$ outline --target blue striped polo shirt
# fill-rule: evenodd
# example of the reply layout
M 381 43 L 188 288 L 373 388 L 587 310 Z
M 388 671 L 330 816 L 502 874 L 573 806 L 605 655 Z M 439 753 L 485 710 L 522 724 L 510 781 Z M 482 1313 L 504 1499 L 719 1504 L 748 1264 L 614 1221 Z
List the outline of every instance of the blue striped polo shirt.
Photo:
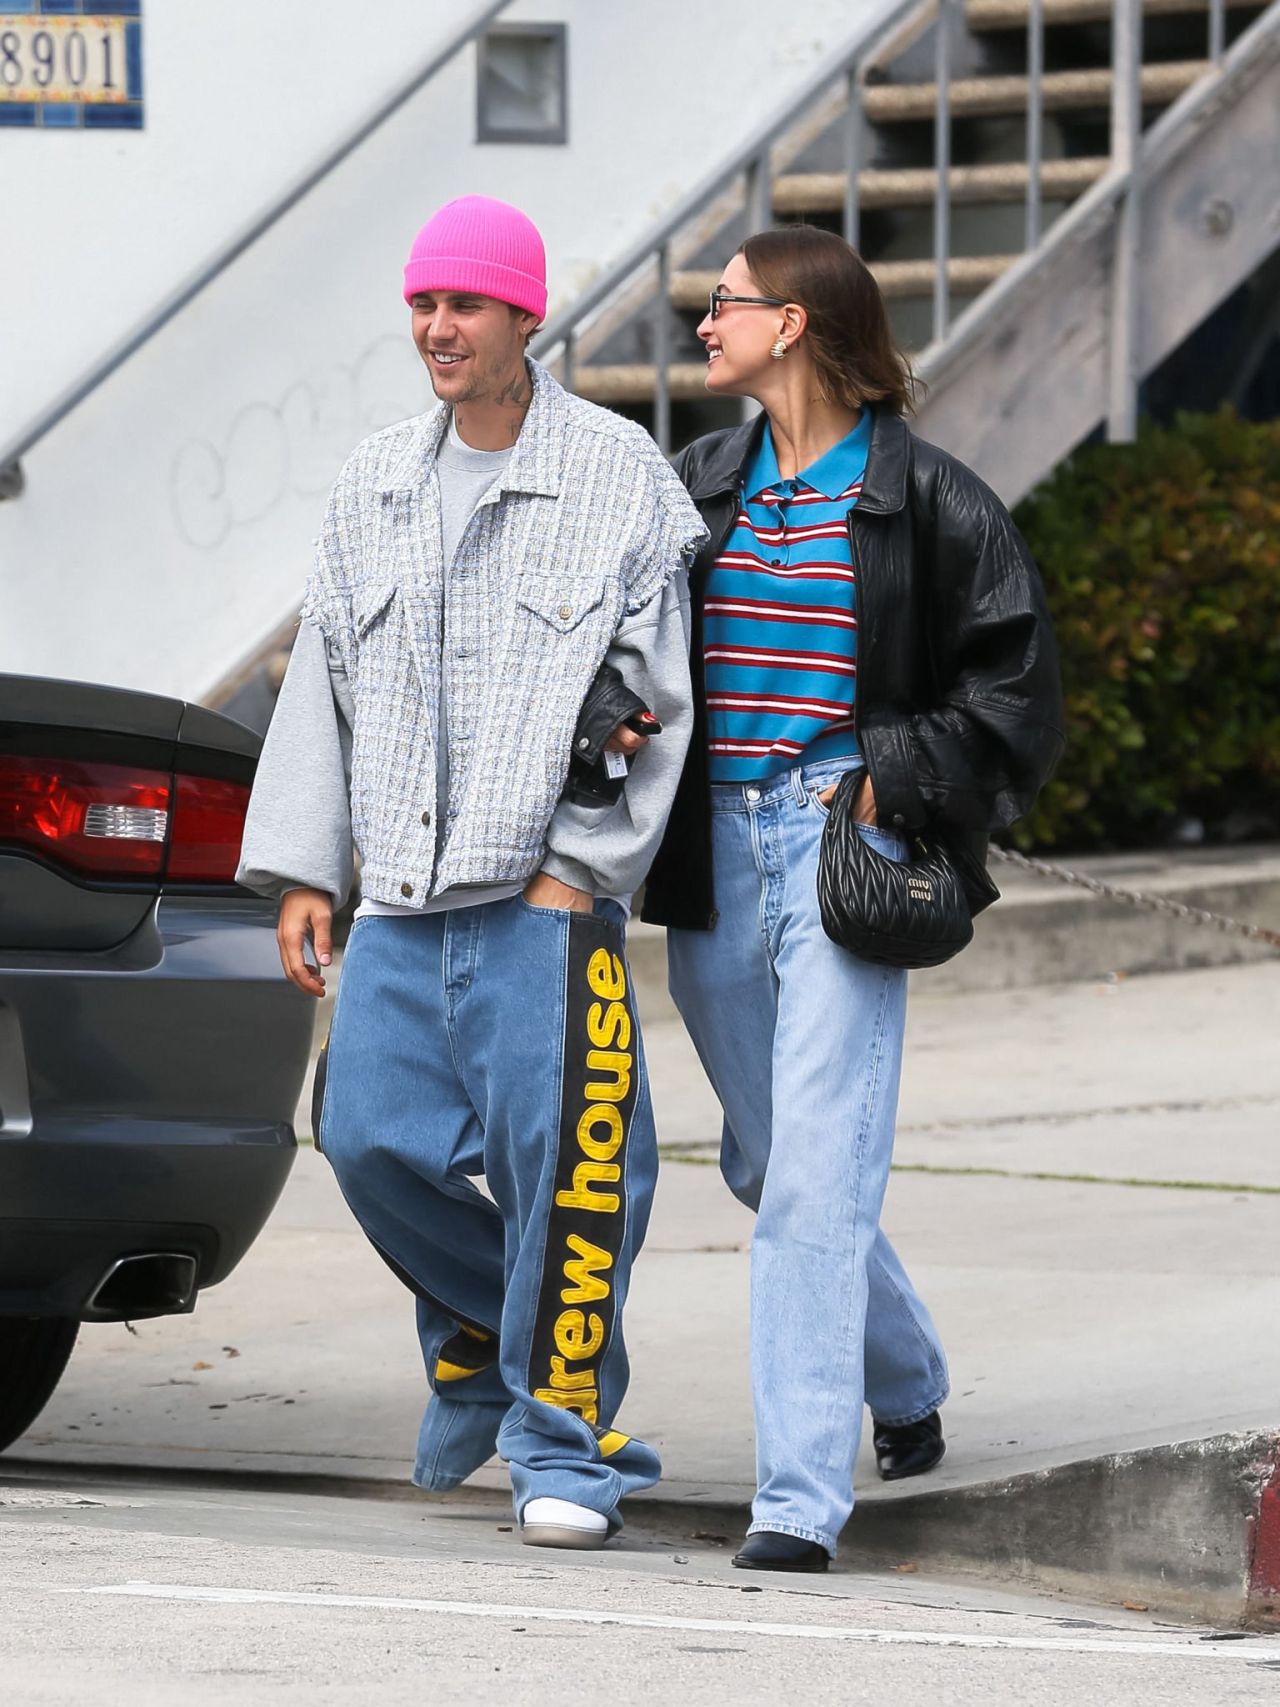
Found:
M 764 779 L 802 762 L 858 755 L 853 719 L 857 663 L 857 588 L 846 518 L 860 492 L 871 440 L 872 414 L 866 409 L 857 427 L 793 480 L 781 479 L 769 423 L 744 478 L 743 496 L 735 526 L 707 579 L 704 607 L 704 654 L 711 781 L 721 784 Z

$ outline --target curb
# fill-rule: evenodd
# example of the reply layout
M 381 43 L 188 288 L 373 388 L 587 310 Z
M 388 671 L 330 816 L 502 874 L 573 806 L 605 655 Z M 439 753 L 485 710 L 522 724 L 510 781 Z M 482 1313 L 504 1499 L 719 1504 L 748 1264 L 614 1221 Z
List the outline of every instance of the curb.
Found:
M 1001 900 L 977 919 L 973 944 L 941 968 L 913 973 L 913 988 L 923 994 L 992 991 L 1251 962 L 1276 957 L 1276 951 L 1263 944 L 1102 897 L 993 863 L 993 875 L 1003 891 Z M 1083 875 L 1252 923 L 1280 926 L 1280 848 L 1267 844 L 1243 849 L 1081 857 L 1064 862 Z M 675 1017 L 666 986 L 665 931 L 637 921 L 628 928 L 628 954 L 647 1020 Z
M 886 1493 L 862 1500 L 841 1539 L 843 1561 L 863 1570 L 910 1566 L 935 1575 L 963 1574 L 1104 1603 L 1138 1603 L 1148 1611 L 1211 1624 L 1265 1632 L 1280 1631 L 1280 1435 L 1277 1431 L 1233 1433 L 1098 1456 L 969 1486 Z M 745 1532 L 750 1507 L 737 1499 L 675 1500 L 661 1494 L 637 1496 L 626 1508 L 635 1521 L 726 1531 L 735 1540 Z
M 1004 890 L 1001 901 L 978 919 L 972 947 L 933 973 L 926 973 L 922 989 L 935 993 L 1000 989 L 1229 965 L 1277 958 L 1274 948 L 1220 930 L 1089 893 L 1043 877 L 1024 875 L 993 863 L 993 874 Z M 1280 926 L 1280 854 L 1271 846 L 1212 855 L 1200 851 L 1175 857 L 1099 856 L 1061 862 L 1082 874 L 1190 907 L 1261 925 Z
M 862 1506 L 849 1536 L 861 1557 L 880 1565 L 907 1559 L 932 1569 L 961 1569 L 1095 1598 L 1140 1602 L 1154 1611 L 1258 1630 L 1280 1630 L 1280 1432 L 1222 1435 L 1085 1459 L 981 1486 L 926 1492 Z
M 1280 1428 L 1225 1434 L 1097 1456 L 968 1486 L 877 1493 L 862 1500 L 842 1539 L 842 1562 L 860 1570 L 887 1570 L 908 1564 L 928 1574 L 969 1576 L 1102 1603 L 1134 1603 L 1147 1611 L 1219 1626 L 1266 1632 L 1280 1632 Z M 510 1515 L 510 1492 L 484 1479 L 445 1494 L 428 1494 L 381 1468 L 370 1474 L 323 1471 L 315 1459 L 294 1470 L 237 1463 L 157 1464 L 145 1454 L 126 1451 L 123 1462 L 72 1450 L 68 1456 L 5 1457 L 5 1469 L 21 1477 L 114 1475 L 124 1479 L 420 1502 Z M 691 1538 L 739 1541 L 750 1519 L 749 1498 L 727 1489 L 680 1496 L 664 1491 L 636 1496 L 625 1504 L 628 1520 L 647 1531 L 667 1529 Z

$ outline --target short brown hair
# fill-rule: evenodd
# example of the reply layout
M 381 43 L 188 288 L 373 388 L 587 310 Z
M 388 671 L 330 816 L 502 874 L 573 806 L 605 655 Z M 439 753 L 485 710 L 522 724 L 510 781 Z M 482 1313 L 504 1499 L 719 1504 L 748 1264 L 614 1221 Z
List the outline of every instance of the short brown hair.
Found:
M 800 224 L 770 229 L 748 238 L 739 250 L 762 294 L 778 297 L 804 308 L 808 316 L 806 336 L 824 398 L 856 409 L 868 402 L 882 402 L 900 415 L 912 412 L 917 383 L 909 362 L 894 341 L 881 291 L 861 255 L 841 237 L 813 225 Z

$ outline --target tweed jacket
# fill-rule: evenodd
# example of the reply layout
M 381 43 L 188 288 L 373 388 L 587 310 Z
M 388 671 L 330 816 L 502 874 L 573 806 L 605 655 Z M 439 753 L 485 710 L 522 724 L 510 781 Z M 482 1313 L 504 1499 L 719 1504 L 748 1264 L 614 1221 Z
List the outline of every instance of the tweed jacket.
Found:
M 533 398 L 510 461 L 471 519 L 449 566 L 443 563 L 436 453 L 449 417 L 445 406 L 376 434 L 359 446 L 340 474 L 330 500 L 302 610 L 347 678 L 351 692 L 350 828 L 363 859 L 362 888 L 368 898 L 413 906 L 452 887 L 523 882 L 543 865 L 548 827 L 565 785 L 573 730 L 583 698 L 616 636 L 636 614 L 658 605 L 705 538 L 705 528 L 683 488 L 647 433 L 637 425 L 569 394 L 532 361 Z M 442 684 L 447 708 L 450 800 L 436 801 L 435 743 Z M 438 853 L 436 818 L 445 813 Z

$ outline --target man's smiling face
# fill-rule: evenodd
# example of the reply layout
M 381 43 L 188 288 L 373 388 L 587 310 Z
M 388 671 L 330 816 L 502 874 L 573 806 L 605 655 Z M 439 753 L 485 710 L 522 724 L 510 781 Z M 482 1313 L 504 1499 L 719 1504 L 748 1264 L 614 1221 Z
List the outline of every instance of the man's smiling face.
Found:
M 439 291 L 415 293 L 411 303 L 413 339 L 426 365 L 437 397 L 450 405 L 501 400 L 501 394 L 515 382 L 524 382 L 525 343 L 538 322 L 536 317 L 491 297 L 469 293 Z

